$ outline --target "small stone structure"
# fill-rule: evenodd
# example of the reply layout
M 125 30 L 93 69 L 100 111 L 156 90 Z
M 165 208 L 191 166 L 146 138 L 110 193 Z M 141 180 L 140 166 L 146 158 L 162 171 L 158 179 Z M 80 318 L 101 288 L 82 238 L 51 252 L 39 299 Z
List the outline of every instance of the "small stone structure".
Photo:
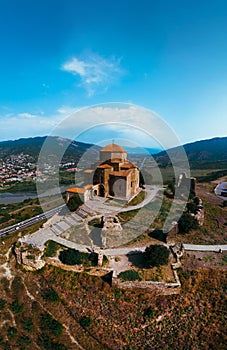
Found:
M 119 220 L 117 216 L 110 214 L 102 216 L 102 222 L 101 220 L 102 228 L 101 235 L 103 249 L 104 248 L 112 245 L 111 243 L 112 240 L 117 238 L 118 235 L 122 233 L 122 227 Z M 116 245 L 116 241 L 112 244 L 115 245 Z
M 98 256 L 98 262 L 97 263 L 98 267 L 102 267 L 103 261 L 103 255 L 102 251 L 98 248 L 96 247 L 94 251 Z
M 17 263 L 24 266 L 26 269 L 31 270 L 38 270 L 45 266 L 46 262 L 41 259 L 43 252 L 39 249 L 36 246 L 35 248 L 32 246 L 24 243 L 20 243 L 19 240 L 14 247 L 13 251 L 15 255 Z
M 197 220 L 199 225 L 202 226 L 204 222 L 204 220 L 205 214 L 202 200 L 199 197 L 199 201 L 197 207 L 197 211 L 195 215 L 194 216 Z

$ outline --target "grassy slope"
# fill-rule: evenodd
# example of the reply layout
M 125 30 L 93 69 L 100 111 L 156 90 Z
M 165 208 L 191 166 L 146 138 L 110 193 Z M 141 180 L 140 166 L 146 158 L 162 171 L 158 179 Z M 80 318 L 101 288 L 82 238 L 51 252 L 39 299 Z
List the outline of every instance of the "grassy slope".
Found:
M 18 313 L 14 313 L 14 317 L 17 334 L 8 340 L 12 349 L 17 348 L 18 344 L 24 344 L 19 349 L 28 349 L 35 348 L 39 337 L 43 332 L 40 317 L 44 312 L 50 314 L 63 325 L 69 328 L 69 332 L 80 344 L 85 349 L 178 349 L 189 349 L 225 349 L 225 308 L 226 294 L 225 287 L 227 282 L 225 274 L 221 271 L 208 269 L 189 271 L 185 268 L 182 269 L 181 276 L 183 283 L 183 290 L 180 295 L 168 296 L 163 296 L 144 291 L 119 290 L 110 287 L 99 279 L 85 275 L 68 272 L 52 267 L 48 267 L 39 274 L 17 271 L 17 275 L 21 277 L 20 281 L 12 284 L 11 290 L 7 281 L 2 279 L 0 285 L 1 297 L 6 300 L 6 304 L 0 315 L 3 326 L 1 334 L 3 342 L 7 343 L 7 334 L 12 323 L 12 314 L 8 312 L 9 305 L 17 298 L 23 309 Z M 49 334 L 53 342 L 64 344 L 67 349 L 76 349 L 64 326 L 60 337 Z M 45 291 L 50 287 L 54 289 L 60 297 L 60 301 L 47 301 L 43 296 Z M 32 332 L 26 331 L 23 321 L 30 317 L 33 325 Z M 80 326 L 81 320 L 86 316 L 91 322 L 90 326 L 84 327 Z M 30 344 L 23 343 L 23 337 L 29 337 Z M 31 295 L 35 296 L 36 301 L 32 300 Z M 27 294 L 26 289 L 32 294 Z M 8 322 L 3 324 L 3 320 Z

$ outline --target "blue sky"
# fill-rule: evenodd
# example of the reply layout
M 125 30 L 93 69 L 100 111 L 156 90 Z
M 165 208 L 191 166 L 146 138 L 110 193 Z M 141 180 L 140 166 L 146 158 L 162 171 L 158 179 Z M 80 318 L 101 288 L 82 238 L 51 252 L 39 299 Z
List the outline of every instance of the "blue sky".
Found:
M 165 120 L 175 131 L 182 143 L 218 136 L 227 136 L 227 0 L 210 1 L 164 0 L 36 0 L 0 0 L 0 41 L 1 45 L 0 66 L 0 140 L 48 134 L 58 122 L 74 110 L 86 106 L 108 102 L 121 102 L 132 103 L 153 110 Z

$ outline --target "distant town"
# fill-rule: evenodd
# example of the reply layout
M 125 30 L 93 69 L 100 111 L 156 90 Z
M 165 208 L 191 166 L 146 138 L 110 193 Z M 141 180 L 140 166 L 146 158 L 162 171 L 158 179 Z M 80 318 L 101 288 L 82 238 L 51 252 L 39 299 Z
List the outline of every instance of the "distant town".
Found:
M 19 154 L 13 154 L 6 158 L 0 158 L 0 189 L 7 189 L 12 183 L 19 182 L 21 183 L 31 181 L 46 181 L 48 177 L 56 172 L 56 168 L 58 168 L 58 166 L 60 170 L 65 170 L 68 172 L 79 172 L 83 169 L 76 167 L 76 162 L 63 162 L 58 165 L 54 166 L 47 163 L 46 162 L 45 167 L 41 173 L 39 169 L 37 169 L 36 162 L 35 158 L 28 154 L 21 153 Z M 37 179 L 37 174 L 39 176 Z

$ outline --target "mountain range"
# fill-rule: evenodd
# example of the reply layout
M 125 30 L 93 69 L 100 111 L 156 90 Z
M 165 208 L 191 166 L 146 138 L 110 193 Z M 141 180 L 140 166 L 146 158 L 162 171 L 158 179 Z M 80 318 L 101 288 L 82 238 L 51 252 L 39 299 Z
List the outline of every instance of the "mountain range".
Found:
M 35 161 L 37 160 L 41 149 L 43 145 L 47 138 L 47 135 L 42 137 L 22 138 L 17 140 L 0 142 L 0 158 L 5 159 L 12 155 L 17 155 L 22 153 L 29 155 L 33 157 Z M 69 140 L 65 138 L 52 136 L 48 136 L 48 152 L 47 157 L 57 154 L 63 149 L 67 149 L 64 155 L 64 161 L 78 161 L 84 152 L 88 150 L 88 149 L 94 145 L 75 141 L 70 142 L 70 144 L 68 147 Z
M 189 160 L 190 165 L 195 168 L 227 168 L 227 137 L 218 137 L 210 139 L 198 141 L 186 144 L 183 146 Z M 24 138 L 11 141 L 4 141 L 0 142 L 0 158 L 4 159 L 14 154 L 15 155 L 22 153 L 32 156 L 36 160 L 37 160 L 42 146 L 48 136 L 44 136 L 42 137 Z M 59 137 L 49 136 L 50 140 L 49 144 L 48 155 L 57 154 L 63 147 L 67 149 L 64 156 L 64 160 L 69 160 L 78 161 L 85 151 L 92 147 L 95 156 L 97 157 L 97 152 L 100 148 L 91 144 L 74 141 L 70 143 L 69 147 L 67 147 L 69 140 Z M 168 153 L 164 151 L 159 152 L 155 149 L 146 149 L 146 152 L 149 151 L 161 166 L 166 166 L 171 165 L 170 158 L 177 157 L 180 152 L 180 147 L 175 147 L 168 150 Z M 143 155 L 141 149 L 133 148 L 127 148 L 127 151 L 133 155 L 134 154 Z
M 206 140 L 202 140 L 187 144 L 183 145 L 184 149 L 186 153 L 191 167 L 194 168 L 211 168 L 209 169 L 216 168 L 227 168 L 227 137 L 218 137 Z M 176 158 L 180 157 L 181 147 L 175 147 L 168 150 L 168 153 L 165 151 L 160 152 L 154 156 L 157 162 L 163 166 L 166 166 L 170 165 L 170 158 L 174 157 Z

